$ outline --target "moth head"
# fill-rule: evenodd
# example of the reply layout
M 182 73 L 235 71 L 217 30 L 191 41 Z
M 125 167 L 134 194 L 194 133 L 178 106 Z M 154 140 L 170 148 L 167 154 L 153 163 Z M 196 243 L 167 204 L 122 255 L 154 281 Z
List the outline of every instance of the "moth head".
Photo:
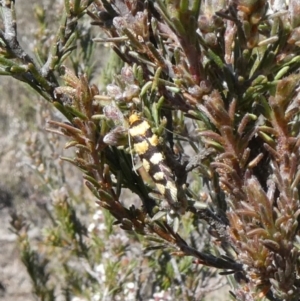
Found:
M 134 113 L 130 115 L 129 120 L 129 124 L 131 125 L 135 122 L 141 120 L 140 116 L 136 113 Z

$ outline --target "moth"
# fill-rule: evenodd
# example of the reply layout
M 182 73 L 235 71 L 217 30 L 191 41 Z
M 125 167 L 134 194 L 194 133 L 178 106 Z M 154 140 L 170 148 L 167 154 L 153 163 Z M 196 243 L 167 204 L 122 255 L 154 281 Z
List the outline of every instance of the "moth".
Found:
M 124 145 L 124 135 L 129 133 L 129 144 L 132 144 L 135 152 L 140 158 L 142 165 L 153 181 L 158 191 L 173 210 L 179 207 L 178 199 L 177 195 L 178 191 L 176 184 L 173 178 L 173 173 L 166 163 L 166 159 L 159 143 L 159 137 L 151 131 L 151 126 L 147 120 L 143 119 L 136 113 L 131 114 L 128 119 L 125 119 L 122 113 L 117 106 L 110 105 L 105 107 L 103 111 L 106 117 L 113 121 L 116 127 L 106 134 L 103 140 L 107 144 L 116 146 L 117 145 Z
M 178 191 L 174 180 L 172 172 L 168 166 L 167 166 L 165 157 L 163 153 L 160 148 L 158 136 L 152 132 L 150 124 L 145 120 L 141 118 L 134 112 L 129 118 L 129 134 L 133 142 L 133 146 L 134 150 L 140 158 L 143 166 L 146 171 L 150 176 L 154 182 L 158 190 L 168 203 L 171 207 L 175 208 L 179 206 L 177 195 Z

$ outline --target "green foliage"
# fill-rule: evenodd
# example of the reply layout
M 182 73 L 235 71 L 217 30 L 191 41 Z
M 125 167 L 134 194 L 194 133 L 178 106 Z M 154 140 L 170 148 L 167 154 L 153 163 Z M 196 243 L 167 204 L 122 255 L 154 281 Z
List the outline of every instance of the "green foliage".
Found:
M 103 211 L 101 223 L 107 227 L 101 230 L 84 226 L 67 194 L 52 196 L 54 226 L 47 230 L 45 242 L 52 247 L 67 250 L 59 256 L 64 277 L 61 286 L 67 300 L 76 295 L 87 299 L 104 300 L 152 300 L 157 288 L 167 294 L 164 298 L 200 301 L 213 285 L 206 278 L 221 279 L 215 272 L 218 268 L 223 276 L 233 274 L 235 285 L 230 295 L 237 300 L 298 300 L 299 296 L 299 182 L 299 73 L 300 5 L 297 0 L 290 0 L 288 4 L 264 0 L 240 1 L 199 1 L 195 0 L 165 1 L 65 1 L 61 25 L 49 47 L 38 47 L 38 60 L 33 60 L 18 44 L 15 26 L 14 1 L 1 2 L 4 29 L 0 31 L 0 72 L 27 83 L 62 113 L 67 121 L 51 120 L 49 131 L 68 137 L 66 148 L 75 148 L 75 156 L 61 158 L 79 168 L 88 187 Z M 38 260 L 28 244 L 26 225 L 14 227 L 19 236 L 22 258 L 33 281 L 35 294 L 45 301 L 53 299 L 53 289 L 48 286 L 47 260 Z M 109 44 L 118 58 L 113 56 L 102 75 L 103 92 L 92 82 L 96 77 L 95 43 Z M 43 34 L 46 27 L 43 10 L 35 9 Z M 70 264 L 75 258 L 84 260 L 85 269 L 80 270 Z M 121 228 L 127 232 L 126 240 L 115 239 Z M 141 271 L 145 267 L 151 268 L 148 280 Z M 93 28 L 84 24 L 85 18 L 90 18 Z M 139 245 L 147 247 L 144 254 Z M 99 31 L 102 37 L 93 39 Z M 138 256 L 133 255 L 136 247 Z M 40 274 L 40 282 L 35 281 Z

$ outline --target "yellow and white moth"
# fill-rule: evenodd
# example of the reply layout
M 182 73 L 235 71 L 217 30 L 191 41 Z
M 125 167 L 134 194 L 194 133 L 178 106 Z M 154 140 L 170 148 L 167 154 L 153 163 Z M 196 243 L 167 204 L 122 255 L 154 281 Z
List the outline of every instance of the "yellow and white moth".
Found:
M 159 140 L 157 135 L 152 132 L 150 124 L 145 120 L 141 119 L 135 112 L 129 118 L 129 135 L 131 136 L 134 150 L 139 156 L 142 162 L 144 168 L 148 173 L 155 183 L 158 190 L 172 208 L 178 206 L 177 192 L 178 193 L 176 185 L 172 177 L 172 172 L 165 162 L 165 157 L 163 153 L 159 148 Z

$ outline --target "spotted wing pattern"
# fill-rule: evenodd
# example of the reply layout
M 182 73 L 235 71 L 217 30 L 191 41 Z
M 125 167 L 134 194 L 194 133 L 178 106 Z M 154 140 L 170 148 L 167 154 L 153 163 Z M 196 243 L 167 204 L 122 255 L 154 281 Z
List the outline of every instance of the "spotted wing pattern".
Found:
M 158 190 L 172 207 L 178 202 L 177 197 L 177 188 L 175 183 L 172 177 L 172 172 L 165 162 L 165 158 L 164 153 L 160 151 L 159 146 L 159 140 L 157 135 L 152 132 L 150 125 L 147 121 L 142 119 L 135 113 L 129 117 L 129 133 L 132 139 L 135 152 L 138 154 L 142 162 L 143 166 L 155 183 Z

